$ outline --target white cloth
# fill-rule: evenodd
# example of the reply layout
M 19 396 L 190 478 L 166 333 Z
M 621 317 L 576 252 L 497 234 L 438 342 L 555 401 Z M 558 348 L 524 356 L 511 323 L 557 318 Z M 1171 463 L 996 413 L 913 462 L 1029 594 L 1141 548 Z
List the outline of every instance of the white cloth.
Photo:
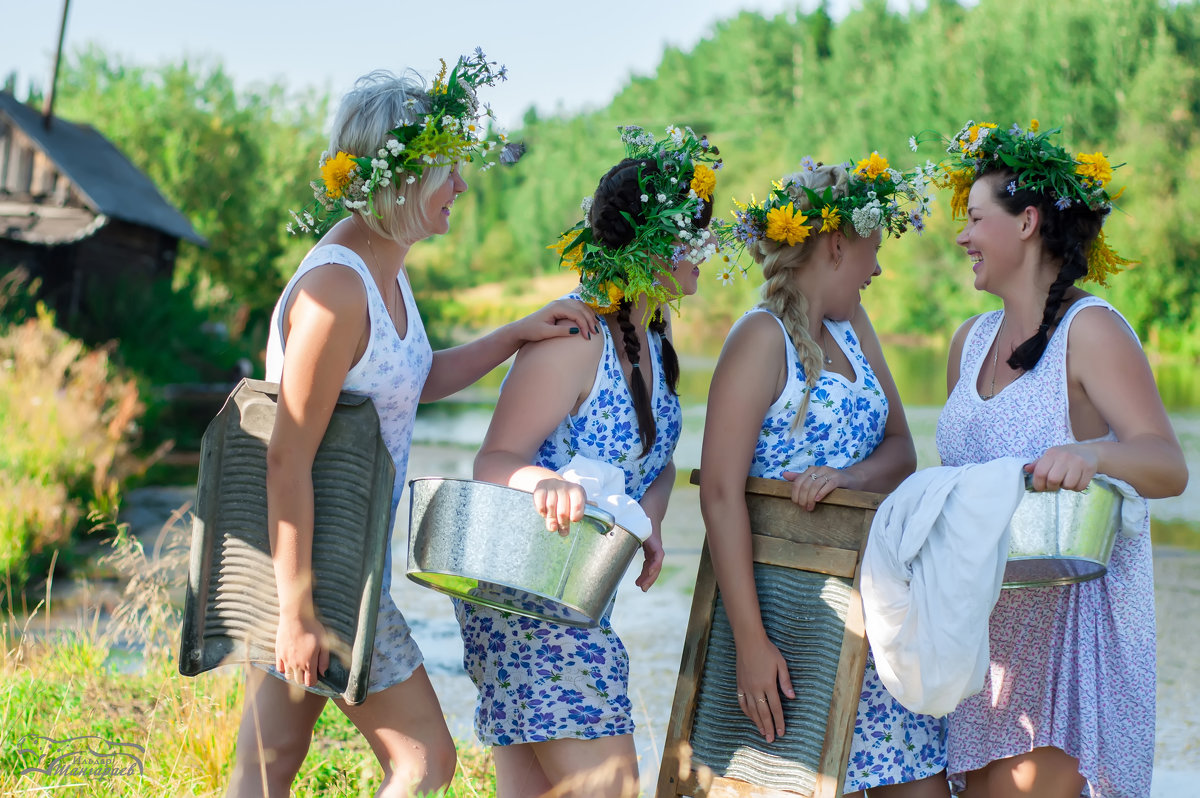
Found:
M 558 473 L 566 480 L 578 484 L 584 488 L 588 501 L 611 514 L 615 519 L 617 525 L 625 529 L 644 542 L 652 534 L 652 524 L 640 504 L 625 493 L 625 472 L 617 466 L 576 454 Z
M 1122 480 L 1098 473 L 1094 478 L 1095 482 L 1107 483 L 1121 495 L 1121 534 L 1130 538 L 1137 537 L 1145 527 L 1149 514 L 1149 505 L 1148 500 L 1139 494 L 1133 486 Z
M 881 504 L 875 516 L 864 555 L 860 582 L 866 632 L 880 679 L 893 697 L 912 712 L 943 716 L 953 710 L 962 699 L 981 690 L 989 661 L 988 618 L 1000 593 L 1009 545 L 1009 522 L 1024 492 L 1023 460 L 1013 457 L 964 466 L 926 468 L 910 476 Z

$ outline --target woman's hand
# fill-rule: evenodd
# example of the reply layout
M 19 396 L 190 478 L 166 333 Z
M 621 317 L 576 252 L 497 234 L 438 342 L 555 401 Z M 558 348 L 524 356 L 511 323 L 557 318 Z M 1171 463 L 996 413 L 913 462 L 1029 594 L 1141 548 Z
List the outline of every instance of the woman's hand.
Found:
M 547 478 L 538 482 L 533 491 L 534 504 L 536 511 L 546 519 L 546 527 L 548 531 L 556 531 L 565 536 L 569 533 L 571 523 L 582 520 L 586 501 L 586 494 L 583 488 L 578 484 L 558 478 Z
M 736 654 L 737 692 L 738 702 L 743 712 L 756 726 L 767 742 L 773 742 L 775 737 L 784 735 L 785 725 L 780 693 L 791 699 L 795 697 L 785 659 L 774 644 L 764 636 L 754 645 L 738 644 Z
M 813 511 L 817 502 L 821 501 L 835 489 L 843 486 L 846 476 L 842 470 L 826 466 L 810 466 L 802 472 L 783 472 L 782 477 L 792 482 L 792 502 L 809 511 Z
M 281 615 L 276 634 L 276 670 L 288 680 L 309 687 L 317 686 L 318 675 L 324 675 L 329 665 L 329 650 L 325 643 L 327 633 L 321 623 L 311 614 L 299 615 Z
M 654 584 L 660 574 L 665 555 L 664 549 L 661 538 L 661 530 L 658 524 L 654 524 L 653 532 L 642 544 L 644 559 L 641 572 L 635 583 L 644 593 Z
M 1098 470 L 1098 461 L 1096 456 L 1086 443 L 1051 447 L 1041 457 L 1025 466 L 1023 470 L 1032 475 L 1031 483 L 1034 491 L 1054 491 L 1062 489 L 1078 491 L 1084 490 Z
M 590 339 L 591 335 L 599 332 L 600 319 L 592 309 L 585 304 L 575 299 L 561 299 L 551 302 L 539 310 L 513 323 L 513 331 L 521 344 L 550 338 L 581 334 Z

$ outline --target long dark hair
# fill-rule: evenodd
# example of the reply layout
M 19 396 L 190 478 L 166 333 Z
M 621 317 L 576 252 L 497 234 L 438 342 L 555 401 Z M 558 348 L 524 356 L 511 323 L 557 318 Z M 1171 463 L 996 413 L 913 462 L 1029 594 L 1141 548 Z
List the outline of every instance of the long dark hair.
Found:
M 634 225 L 644 223 L 639 174 L 658 170 L 655 161 L 647 159 L 625 159 L 610 169 L 601 179 L 595 192 L 589 218 L 594 239 L 600 245 L 614 249 L 624 246 L 634 239 Z M 639 429 L 642 451 L 639 457 L 645 457 L 650 452 L 657 435 L 656 419 L 648 387 L 640 366 L 640 347 L 635 326 L 630 317 L 633 304 L 626 300 L 619 304 L 616 317 L 622 336 L 625 354 L 631 365 L 630 390 Z M 655 309 L 647 329 L 660 335 L 662 346 L 662 367 L 668 387 L 676 396 L 679 373 L 678 357 L 666 335 L 666 320 L 660 309 Z M 712 203 L 706 200 L 700 216 L 696 221 L 698 228 L 706 227 L 711 219 Z
M 1035 207 L 1039 213 L 1039 230 L 1045 250 L 1060 262 L 1059 271 L 1049 290 L 1038 331 L 1014 349 L 1007 362 L 1011 368 L 1030 371 L 1037 365 L 1048 344 L 1050 329 L 1055 325 L 1066 291 L 1078 280 L 1087 274 L 1089 249 L 1099 235 L 1108 209 L 1092 209 L 1077 201 L 1065 208 L 1059 208 L 1052 196 L 1018 187 L 1010 193 L 1009 187 L 1019 180 L 1009 169 L 985 171 L 982 176 L 995 176 L 993 196 L 1008 213 L 1015 216 L 1028 207 Z

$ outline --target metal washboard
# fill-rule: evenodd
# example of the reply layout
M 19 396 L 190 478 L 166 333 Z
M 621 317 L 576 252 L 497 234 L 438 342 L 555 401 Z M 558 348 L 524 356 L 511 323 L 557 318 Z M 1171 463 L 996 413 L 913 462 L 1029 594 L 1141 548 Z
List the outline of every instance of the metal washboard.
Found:
M 275 663 L 275 638 L 279 608 L 267 526 L 266 449 L 274 423 L 279 388 L 275 383 L 247 379 L 240 382 L 203 435 L 179 662 L 179 672 L 190 677 L 223 664 Z M 344 698 L 350 704 L 360 703 L 366 697 L 387 544 L 395 467 L 381 437 L 378 416 L 369 397 L 341 393 L 312 468 L 315 516 L 312 558 L 314 602 L 319 619 L 334 637 L 328 671 L 313 692 Z

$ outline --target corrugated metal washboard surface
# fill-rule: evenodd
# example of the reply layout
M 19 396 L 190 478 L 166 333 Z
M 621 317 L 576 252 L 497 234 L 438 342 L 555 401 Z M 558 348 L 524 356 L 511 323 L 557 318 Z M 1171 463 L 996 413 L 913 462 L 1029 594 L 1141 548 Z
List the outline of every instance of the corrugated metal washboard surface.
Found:
M 266 449 L 274 423 L 278 385 L 256 380 L 241 381 L 203 436 L 179 664 L 181 674 L 194 675 L 226 663 L 253 662 L 272 664 L 279 607 L 267 528 Z M 344 392 L 339 398 L 312 468 L 315 519 L 312 555 L 314 600 L 318 617 L 333 636 L 330 667 L 315 692 L 343 697 L 352 705 L 365 699 L 387 546 L 395 468 L 380 435 L 378 416 L 369 398 Z

